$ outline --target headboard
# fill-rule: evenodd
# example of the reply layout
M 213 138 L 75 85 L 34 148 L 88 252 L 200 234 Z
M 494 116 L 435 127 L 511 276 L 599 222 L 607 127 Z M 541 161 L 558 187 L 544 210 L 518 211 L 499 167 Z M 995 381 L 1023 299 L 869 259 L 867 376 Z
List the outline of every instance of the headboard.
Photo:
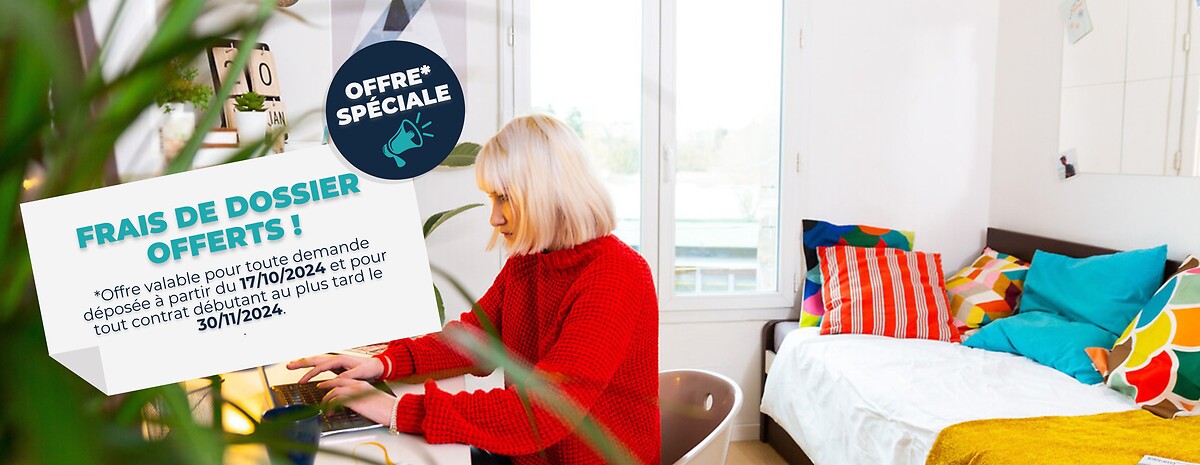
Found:
M 1115 253 L 1117 250 L 994 228 L 987 228 L 986 246 L 998 251 L 1013 255 L 1026 261 L 1032 261 L 1035 250 L 1041 250 L 1067 256 L 1078 258 Z M 771 443 L 773 448 L 787 458 L 789 463 L 798 463 L 811 464 L 801 449 L 777 423 L 764 413 L 761 418 L 760 440 Z M 797 325 L 797 320 L 771 320 L 765 324 L 762 331 L 763 363 L 762 379 L 765 386 L 768 367 L 777 347 L 776 334 L 776 327 L 785 324 Z M 1164 269 L 1164 279 L 1174 273 L 1181 264 L 1177 261 L 1168 260 Z
M 1015 256 L 1027 262 L 1031 262 L 1035 251 L 1041 250 L 1071 257 L 1082 258 L 1097 255 L 1110 254 L 1120 251 L 1111 249 L 1028 234 L 994 228 L 988 228 L 986 242 L 987 246 L 997 251 Z M 1164 279 L 1175 273 L 1180 265 L 1180 261 L 1168 260 L 1164 269 Z

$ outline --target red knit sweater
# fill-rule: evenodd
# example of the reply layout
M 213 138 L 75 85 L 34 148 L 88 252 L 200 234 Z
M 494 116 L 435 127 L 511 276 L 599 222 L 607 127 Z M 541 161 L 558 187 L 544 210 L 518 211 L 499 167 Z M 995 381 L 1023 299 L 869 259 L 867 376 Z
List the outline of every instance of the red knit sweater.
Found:
M 659 464 L 661 435 L 658 405 L 658 306 L 650 271 L 642 256 L 613 236 L 605 236 L 566 250 L 511 257 L 479 304 L 498 330 L 510 357 L 523 359 L 547 379 L 558 380 L 553 387 L 575 401 L 643 463 Z M 512 382 L 506 381 L 506 388 L 453 394 L 441 390 L 431 381 L 426 383 L 424 395 L 405 395 L 397 405 L 397 429 L 424 435 L 430 443 L 466 443 L 495 453 L 513 456 L 515 465 L 548 463 L 559 464 L 604 463 L 576 430 L 578 420 L 567 423 L 541 407 L 536 396 L 531 398 L 539 443 Z M 385 366 L 384 380 L 466 368 L 480 375 L 492 370 L 474 363 L 449 346 L 441 332 L 415 338 L 393 341 L 380 357 Z M 467 311 L 455 325 L 481 326 L 473 313 Z

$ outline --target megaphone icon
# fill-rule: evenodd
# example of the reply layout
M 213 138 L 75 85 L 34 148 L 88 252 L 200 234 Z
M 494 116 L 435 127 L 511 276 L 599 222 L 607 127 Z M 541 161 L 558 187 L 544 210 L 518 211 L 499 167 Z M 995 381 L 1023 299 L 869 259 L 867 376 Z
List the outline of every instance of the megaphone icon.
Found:
M 395 134 L 384 145 L 382 151 L 384 155 L 394 160 L 398 167 L 403 167 L 407 164 L 399 155 L 413 148 L 422 147 L 424 137 L 435 137 L 431 134 L 419 132 L 423 129 L 429 126 L 432 122 L 427 122 L 418 129 L 417 125 L 420 121 L 420 113 L 418 113 L 415 122 L 410 121 L 406 119 L 402 121 Z

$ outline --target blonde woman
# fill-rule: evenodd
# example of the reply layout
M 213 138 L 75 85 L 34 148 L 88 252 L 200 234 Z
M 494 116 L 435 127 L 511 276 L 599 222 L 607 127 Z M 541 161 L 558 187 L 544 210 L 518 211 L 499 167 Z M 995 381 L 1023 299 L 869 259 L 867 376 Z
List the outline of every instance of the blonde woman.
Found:
M 501 238 L 510 256 L 479 305 L 497 329 L 509 356 L 527 361 L 557 389 L 586 410 L 587 419 L 600 425 L 643 463 L 658 464 L 661 438 L 657 400 L 657 301 L 649 268 L 641 256 L 614 236 L 615 219 L 608 193 L 587 168 L 580 140 L 570 128 L 550 116 L 536 115 L 513 119 L 484 145 L 476 161 L 477 185 L 492 198 L 490 250 Z M 448 395 L 429 380 L 424 395 L 406 395 L 398 399 L 373 389 L 365 380 L 415 379 L 468 371 L 483 375 L 492 370 L 475 364 L 441 333 L 391 342 L 386 352 L 370 359 L 328 355 L 302 359 L 288 364 L 291 369 L 311 367 L 302 382 L 325 370 L 346 370 L 320 387 L 332 388 L 326 400 L 338 401 L 395 431 L 424 435 L 430 443 L 467 443 L 497 456 L 473 459 L 519 464 L 551 463 L 562 464 L 602 463 L 601 457 L 585 442 L 578 429 L 581 419 L 564 420 L 547 411 L 532 398 L 535 431 L 512 383 L 506 382 L 506 388 Z M 469 311 L 450 324 L 479 328 L 477 317 Z

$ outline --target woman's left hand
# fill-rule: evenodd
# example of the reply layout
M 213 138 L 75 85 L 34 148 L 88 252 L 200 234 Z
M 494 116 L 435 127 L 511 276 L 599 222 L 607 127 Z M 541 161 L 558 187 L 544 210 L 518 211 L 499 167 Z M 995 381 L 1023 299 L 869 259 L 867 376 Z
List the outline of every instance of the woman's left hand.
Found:
M 392 416 L 391 409 L 395 406 L 396 398 L 377 389 L 368 382 L 344 377 L 337 377 L 319 383 L 317 387 L 330 390 L 323 399 L 324 404 L 336 403 L 344 407 L 352 409 L 367 418 L 388 427 Z

